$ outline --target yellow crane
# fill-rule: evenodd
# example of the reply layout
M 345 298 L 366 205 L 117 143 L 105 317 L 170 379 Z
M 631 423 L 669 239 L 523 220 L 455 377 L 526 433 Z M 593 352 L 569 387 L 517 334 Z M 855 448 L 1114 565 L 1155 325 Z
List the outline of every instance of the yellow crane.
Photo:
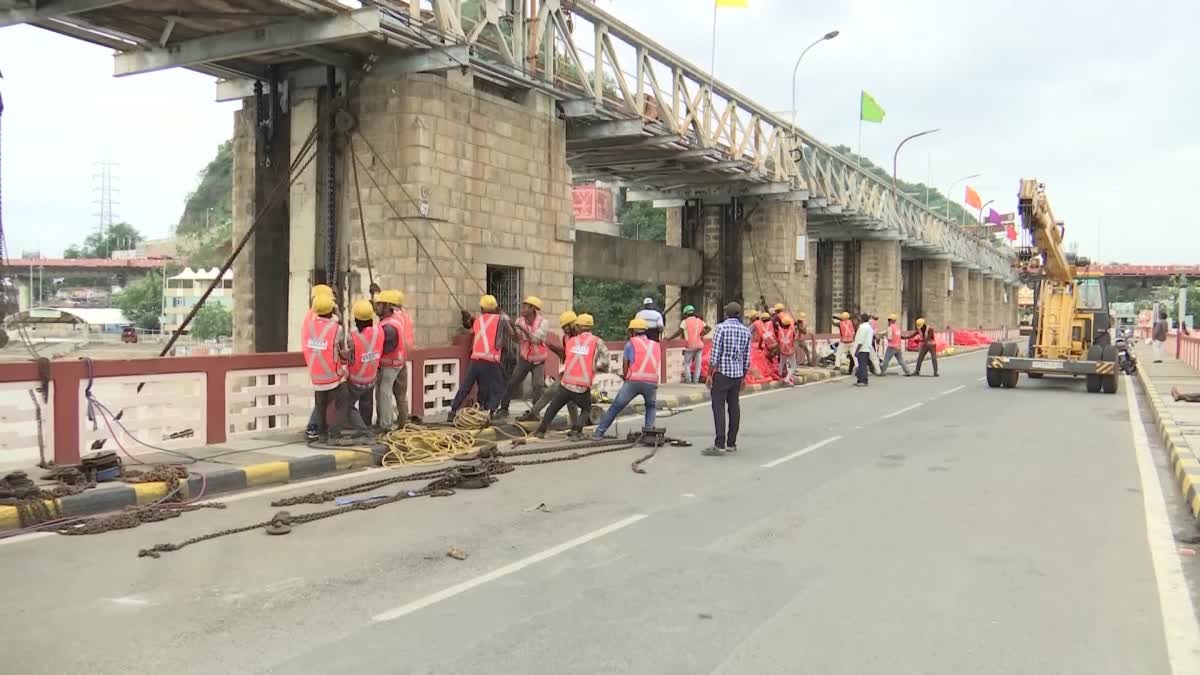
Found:
M 993 343 L 989 348 L 986 370 L 986 381 L 990 387 L 1015 388 L 1021 371 L 1035 379 L 1050 375 L 1085 377 L 1087 392 L 1118 392 L 1117 350 L 1111 343 L 1111 322 L 1104 279 L 1102 274 L 1087 272 L 1088 259 L 1069 255 L 1063 247 L 1064 226 L 1056 220 L 1043 184 L 1034 179 L 1021 179 L 1018 196 L 1019 212 L 1023 227 L 1029 234 L 1033 245 L 1019 254 L 1024 276 L 1034 278 L 1035 309 L 1027 353 L 1021 354 L 1017 343 Z

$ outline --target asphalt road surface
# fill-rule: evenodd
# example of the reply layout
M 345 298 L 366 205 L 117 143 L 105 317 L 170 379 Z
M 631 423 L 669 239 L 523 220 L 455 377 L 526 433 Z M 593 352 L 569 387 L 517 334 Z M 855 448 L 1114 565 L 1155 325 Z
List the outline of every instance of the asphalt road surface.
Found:
M 267 519 L 272 499 L 313 489 L 299 484 L 237 497 L 226 508 L 96 537 L 36 536 L 0 544 L 5 672 L 370 673 L 1200 673 L 1195 614 L 1184 575 L 1194 574 L 1195 558 L 1180 558 L 1170 535 L 1178 497 L 1162 476 L 1161 451 L 1145 440 L 1133 395 L 1086 395 L 1080 382 L 1022 381 L 1017 391 L 989 390 L 982 381 L 982 354 L 944 360 L 942 377 L 876 379 L 864 390 L 843 380 L 745 398 L 741 447 L 736 456 L 701 457 L 698 449 L 711 441 L 711 418 L 705 406 L 661 420 L 672 434 L 694 441 L 697 448 L 666 448 L 637 476 L 629 469 L 635 450 L 516 471 L 489 488 L 440 499 L 417 499 L 300 526 L 285 538 L 251 532 L 202 543 L 156 560 L 135 557 L 140 548 Z M 322 490 L 367 478 L 360 474 L 323 482 Z M 463 562 L 445 556 L 452 545 L 470 554 Z

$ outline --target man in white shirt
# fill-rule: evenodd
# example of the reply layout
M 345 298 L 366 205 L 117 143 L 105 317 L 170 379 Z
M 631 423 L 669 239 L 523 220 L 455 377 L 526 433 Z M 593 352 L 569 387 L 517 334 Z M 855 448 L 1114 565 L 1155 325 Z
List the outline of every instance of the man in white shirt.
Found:
M 646 297 L 643 302 L 643 308 L 636 313 L 636 318 L 646 321 L 648 328 L 645 334 L 648 338 L 654 341 L 660 341 L 663 329 L 665 328 L 665 322 L 663 316 L 656 308 L 655 302 L 652 298 Z
M 867 386 L 870 369 L 870 357 L 874 347 L 874 330 L 870 321 L 870 315 L 863 313 L 853 343 L 853 351 L 857 359 L 857 380 L 854 386 Z

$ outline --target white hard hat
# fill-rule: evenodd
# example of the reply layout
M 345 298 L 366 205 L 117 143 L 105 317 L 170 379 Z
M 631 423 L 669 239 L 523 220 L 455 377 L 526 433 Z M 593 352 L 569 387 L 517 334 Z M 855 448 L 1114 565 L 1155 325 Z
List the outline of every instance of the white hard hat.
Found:
M 648 297 L 643 300 L 643 305 L 650 305 L 654 303 L 654 299 Z

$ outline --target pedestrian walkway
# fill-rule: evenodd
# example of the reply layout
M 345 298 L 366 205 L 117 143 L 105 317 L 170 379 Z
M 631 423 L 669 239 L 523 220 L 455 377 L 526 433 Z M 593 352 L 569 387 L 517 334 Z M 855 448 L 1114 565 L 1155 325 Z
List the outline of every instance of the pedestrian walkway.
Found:
M 1200 518 L 1200 403 L 1175 402 L 1170 391 L 1175 387 L 1184 392 L 1200 394 L 1200 372 L 1175 358 L 1168 356 L 1160 363 L 1153 363 L 1153 352 L 1148 345 L 1139 345 L 1136 351 L 1138 359 L 1138 377 L 1146 393 L 1161 439 L 1170 452 L 1174 473 L 1180 488 L 1195 517 Z

